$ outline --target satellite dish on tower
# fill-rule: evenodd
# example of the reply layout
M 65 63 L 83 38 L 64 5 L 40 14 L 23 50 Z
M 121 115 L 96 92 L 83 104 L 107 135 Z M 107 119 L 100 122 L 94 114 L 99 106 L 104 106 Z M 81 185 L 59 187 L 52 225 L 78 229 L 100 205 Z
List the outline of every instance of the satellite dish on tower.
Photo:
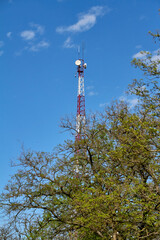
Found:
M 75 63 L 75 65 L 80 66 L 81 65 L 81 61 L 80 60 L 76 60 Z

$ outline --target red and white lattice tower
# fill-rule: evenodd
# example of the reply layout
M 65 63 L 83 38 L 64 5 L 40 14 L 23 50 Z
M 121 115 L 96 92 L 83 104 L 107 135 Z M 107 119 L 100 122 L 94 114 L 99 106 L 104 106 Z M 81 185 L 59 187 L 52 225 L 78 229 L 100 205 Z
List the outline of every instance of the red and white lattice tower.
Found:
M 83 137 L 85 129 L 85 99 L 84 82 L 84 69 L 86 69 L 87 65 L 84 61 L 83 59 L 77 59 L 75 63 L 77 67 L 78 81 L 78 86 L 77 103 L 77 111 L 76 126 L 76 130 L 77 132 L 76 137 L 76 141 L 80 140 Z

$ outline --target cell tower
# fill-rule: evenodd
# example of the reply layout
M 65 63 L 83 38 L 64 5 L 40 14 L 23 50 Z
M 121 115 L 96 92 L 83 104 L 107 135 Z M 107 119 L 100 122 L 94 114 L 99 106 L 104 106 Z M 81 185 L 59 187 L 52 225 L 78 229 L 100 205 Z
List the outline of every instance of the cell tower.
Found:
M 76 130 L 77 132 L 76 137 L 76 141 L 80 140 L 83 137 L 85 129 L 85 99 L 84 82 L 84 69 L 86 69 L 87 65 L 88 64 L 84 63 L 84 59 L 79 59 L 75 61 L 76 66 L 77 66 L 78 84 L 77 104 L 77 109 L 76 126 Z

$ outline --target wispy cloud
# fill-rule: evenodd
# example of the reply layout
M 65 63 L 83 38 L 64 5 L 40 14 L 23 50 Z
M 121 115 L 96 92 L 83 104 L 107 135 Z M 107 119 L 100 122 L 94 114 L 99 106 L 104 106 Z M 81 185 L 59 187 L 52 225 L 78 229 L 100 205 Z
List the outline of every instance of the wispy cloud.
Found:
M 101 103 L 100 102 L 99 107 L 103 108 L 109 105 L 109 103 Z
M 30 23 L 30 25 L 34 30 L 34 32 L 40 34 L 40 35 L 44 34 L 45 29 L 44 26 L 38 24 L 32 23 Z
M 152 52 L 154 53 L 152 54 L 156 55 L 160 55 L 160 49 L 158 49 Z
M 78 19 L 78 20 L 75 24 L 68 26 L 61 26 L 56 29 L 57 32 L 60 33 L 69 32 L 73 33 L 80 32 L 88 31 L 90 29 L 96 24 L 97 18 L 97 17 L 102 16 L 109 12 L 111 10 L 107 7 L 101 6 L 95 6 L 91 8 L 87 13 L 83 13 L 79 14 Z
M 141 59 L 146 57 L 149 52 L 144 51 L 146 52 L 143 51 L 141 51 L 137 53 L 132 56 L 134 58 L 140 58 Z
M 154 62 L 160 62 L 160 55 L 155 55 L 150 59 Z
M 76 48 L 77 46 L 78 45 L 74 44 L 71 38 L 72 37 L 68 37 L 65 41 L 63 45 L 64 48 Z
M 21 38 L 24 40 L 25 40 L 26 44 L 23 49 L 22 49 L 14 54 L 16 54 L 16 56 L 18 56 L 22 55 L 23 52 L 27 50 L 33 52 L 37 52 L 43 49 L 45 49 L 49 47 L 50 45 L 50 43 L 42 38 L 42 37 L 44 34 L 45 30 L 44 26 L 42 26 L 39 24 L 34 23 L 30 23 L 30 28 L 29 30 L 25 30 L 20 33 Z
M 132 109 L 137 105 L 139 101 L 138 102 L 138 98 L 128 98 L 125 96 L 120 96 L 119 99 L 121 101 L 126 102 L 129 106 L 130 109 Z M 105 107 L 109 105 L 109 102 L 105 102 L 107 103 L 103 103 L 99 104 L 99 107 Z
M 157 64 L 158 69 L 160 70 L 160 49 L 158 49 L 154 51 L 153 52 L 152 56 L 151 61 Z
M 124 96 L 122 96 L 118 99 L 121 101 L 127 102 L 129 105 L 130 109 L 132 109 L 137 105 L 139 101 L 138 102 L 138 98 L 128 98 Z
M 153 63 L 154 62 L 158 64 L 158 68 L 160 64 L 160 49 L 158 49 L 152 52 L 145 51 L 141 51 L 137 53 L 132 56 L 133 58 L 137 58 L 147 61 L 147 55 L 151 56 L 150 57 L 150 59 Z
M 22 31 L 20 34 L 20 35 L 23 39 L 24 40 L 29 41 L 27 40 L 31 40 L 35 38 L 35 32 L 32 30 L 24 30 L 26 31 Z
M 89 93 L 88 91 L 88 96 L 94 96 L 98 95 L 98 92 L 94 91 L 90 91 Z
M 135 107 L 138 103 L 138 98 L 133 98 L 135 99 L 128 99 L 128 103 L 129 103 L 131 109 Z
M 7 32 L 6 36 L 9 38 L 11 38 L 12 34 L 12 32 Z
M 98 95 L 98 92 L 93 89 L 96 88 L 92 85 L 86 87 L 88 97 L 89 96 L 94 96 Z
M 44 34 L 44 30 L 45 30 L 44 26 L 38 25 L 40 24 L 30 23 L 30 28 L 32 29 L 22 31 L 20 34 L 20 36 L 21 36 L 23 40 L 29 41 L 35 39 L 33 38 L 37 37 L 37 35 L 42 35 Z
M 48 48 L 50 46 L 49 42 L 45 41 L 41 41 L 36 44 L 34 44 L 30 47 L 28 47 L 29 50 L 33 52 L 37 52 L 41 50 L 42 49 Z

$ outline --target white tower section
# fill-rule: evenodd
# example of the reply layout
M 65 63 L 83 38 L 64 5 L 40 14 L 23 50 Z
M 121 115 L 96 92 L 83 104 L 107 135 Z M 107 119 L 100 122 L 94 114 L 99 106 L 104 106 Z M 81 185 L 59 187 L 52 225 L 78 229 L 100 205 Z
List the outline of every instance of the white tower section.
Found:
M 83 59 L 78 59 L 75 63 L 77 67 L 78 79 L 78 85 L 77 102 L 77 112 L 76 129 L 77 131 L 76 140 L 80 140 L 82 137 L 84 133 L 85 125 L 85 99 L 84 82 L 84 69 L 86 69 L 87 65 L 84 61 Z

